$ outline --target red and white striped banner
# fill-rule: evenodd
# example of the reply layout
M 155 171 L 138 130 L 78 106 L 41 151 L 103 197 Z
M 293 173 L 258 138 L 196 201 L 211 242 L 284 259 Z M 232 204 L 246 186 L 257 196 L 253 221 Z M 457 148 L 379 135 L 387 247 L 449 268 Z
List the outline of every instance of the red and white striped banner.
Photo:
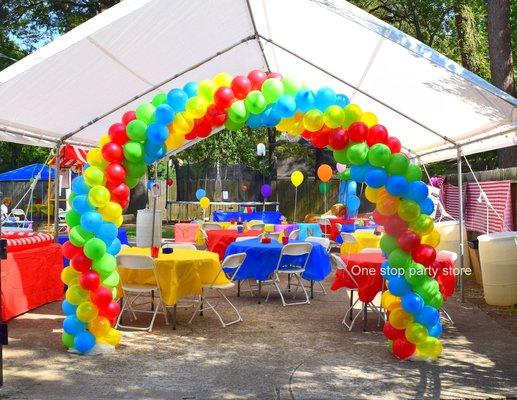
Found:
M 86 155 L 87 156 L 88 149 L 83 147 L 72 145 L 67 144 L 61 148 L 60 153 L 60 168 L 73 168 L 71 167 L 79 168 L 87 163 Z M 48 163 L 51 165 L 55 164 L 55 157 Z
M 3 232 L 0 237 L 7 240 L 7 248 L 9 252 L 17 251 L 32 248 L 43 246 L 49 243 L 52 243 L 54 239 L 52 235 L 38 232 Z

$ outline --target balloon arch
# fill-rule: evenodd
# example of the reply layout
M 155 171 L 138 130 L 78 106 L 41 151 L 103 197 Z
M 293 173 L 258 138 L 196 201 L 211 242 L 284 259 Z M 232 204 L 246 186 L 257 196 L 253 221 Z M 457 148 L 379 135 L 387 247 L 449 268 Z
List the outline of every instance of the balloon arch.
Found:
M 246 76 L 231 77 L 227 72 L 216 75 L 214 79 L 188 83 L 182 88 L 156 94 L 151 103 L 141 103 L 134 112 L 130 110 L 102 136 L 97 147 L 89 151 L 83 175 L 74 180 L 68 201 L 72 208 L 65 217 L 70 228 L 69 241 L 63 245 L 63 253 L 70 261 L 70 266 L 63 270 L 62 279 L 68 286 L 62 308 L 66 315 L 62 340 L 65 346 L 83 353 L 89 352 L 97 343 L 115 346 L 120 342 L 120 334 L 114 327 L 120 308 L 116 298 L 119 281 L 115 257 L 122 247 L 116 233 L 122 222 L 122 210 L 128 205 L 130 191 L 146 173 L 146 167 L 189 140 L 208 137 L 214 128 L 221 127 L 234 131 L 246 125 L 251 128 L 268 127 L 310 140 L 315 147 L 331 149 L 336 162 L 351 166 L 341 175 L 348 179 L 366 183 L 365 197 L 376 205 L 374 220 L 385 227 L 385 233 L 381 239 L 381 247 L 387 258 L 380 271 L 387 282 L 387 289 L 382 296 L 382 304 L 389 316 L 384 331 L 389 348 L 397 358 L 435 359 L 443 351 L 439 338 L 442 332 L 439 311 L 446 295 L 440 278 L 447 279 L 446 272 L 438 276 L 430 273 L 435 259 L 439 237 L 431 217 L 434 208 L 419 166 L 412 164 L 402 152 L 399 139 L 389 135 L 385 127 L 377 123 L 377 117 L 372 113 L 363 111 L 345 96 L 325 87 L 314 92 L 295 79 L 254 69 Z

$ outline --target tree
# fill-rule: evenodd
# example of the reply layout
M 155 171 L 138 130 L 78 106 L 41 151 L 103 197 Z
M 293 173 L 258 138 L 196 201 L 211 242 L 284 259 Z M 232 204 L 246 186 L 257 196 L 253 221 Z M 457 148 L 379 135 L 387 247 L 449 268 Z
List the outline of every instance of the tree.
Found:
M 462 65 L 469 70 L 477 74 L 481 73 L 480 59 L 479 59 L 477 34 L 474 14 L 470 2 L 466 0 L 454 0 L 455 23 L 458 40 L 458 45 L 461 57 Z

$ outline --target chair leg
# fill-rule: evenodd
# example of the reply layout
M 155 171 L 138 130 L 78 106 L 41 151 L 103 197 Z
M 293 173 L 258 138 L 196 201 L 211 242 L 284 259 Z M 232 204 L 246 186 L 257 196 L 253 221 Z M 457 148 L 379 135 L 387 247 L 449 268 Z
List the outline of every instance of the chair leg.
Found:
M 318 282 L 318 283 L 322 290 L 324 295 L 327 295 L 327 292 L 325 288 L 321 282 Z
M 222 291 L 223 290 L 217 289 L 218 293 L 222 296 L 235 312 L 237 315 L 237 319 L 234 320 L 229 322 L 225 323 L 217 312 L 215 308 L 214 306 L 213 310 L 218 316 L 224 328 L 228 326 L 242 321 L 242 318 L 238 310 Z

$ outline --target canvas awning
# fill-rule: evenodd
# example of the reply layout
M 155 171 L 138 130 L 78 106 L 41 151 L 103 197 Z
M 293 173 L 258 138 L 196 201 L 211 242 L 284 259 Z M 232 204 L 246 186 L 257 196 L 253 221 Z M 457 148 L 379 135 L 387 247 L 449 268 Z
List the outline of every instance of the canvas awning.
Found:
M 87 163 L 87 148 L 74 145 L 67 144 L 60 148 L 60 168 L 71 168 L 75 170 L 80 168 Z M 54 165 L 56 161 L 56 157 L 55 156 L 49 161 L 48 165 Z
M 182 86 L 188 81 L 207 79 L 222 71 L 240 75 L 258 67 L 302 78 L 312 87 L 330 86 L 350 97 L 365 110 L 373 111 L 410 152 L 426 162 L 456 157 L 458 147 L 468 154 L 517 144 L 517 100 L 418 41 L 345 1 L 331 0 L 222 0 L 209 2 L 202 0 L 125 0 L 40 49 L 0 73 L 0 140 L 51 146 L 60 139 L 77 144 L 94 145 L 112 123 L 119 121 L 122 113 L 151 98 L 156 92 Z
M 9 171 L 0 174 L 0 181 L 11 181 L 9 182 L 18 181 L 30 181 L 35 178 L 39 175 L 38 179 L 43 180 L 48 180 L 50 175 L 50 180 L 54 180 L 55 174 L 55 170 L 46 165 L 36 163 L 38 164 L 33 164 L 22 167 Z

